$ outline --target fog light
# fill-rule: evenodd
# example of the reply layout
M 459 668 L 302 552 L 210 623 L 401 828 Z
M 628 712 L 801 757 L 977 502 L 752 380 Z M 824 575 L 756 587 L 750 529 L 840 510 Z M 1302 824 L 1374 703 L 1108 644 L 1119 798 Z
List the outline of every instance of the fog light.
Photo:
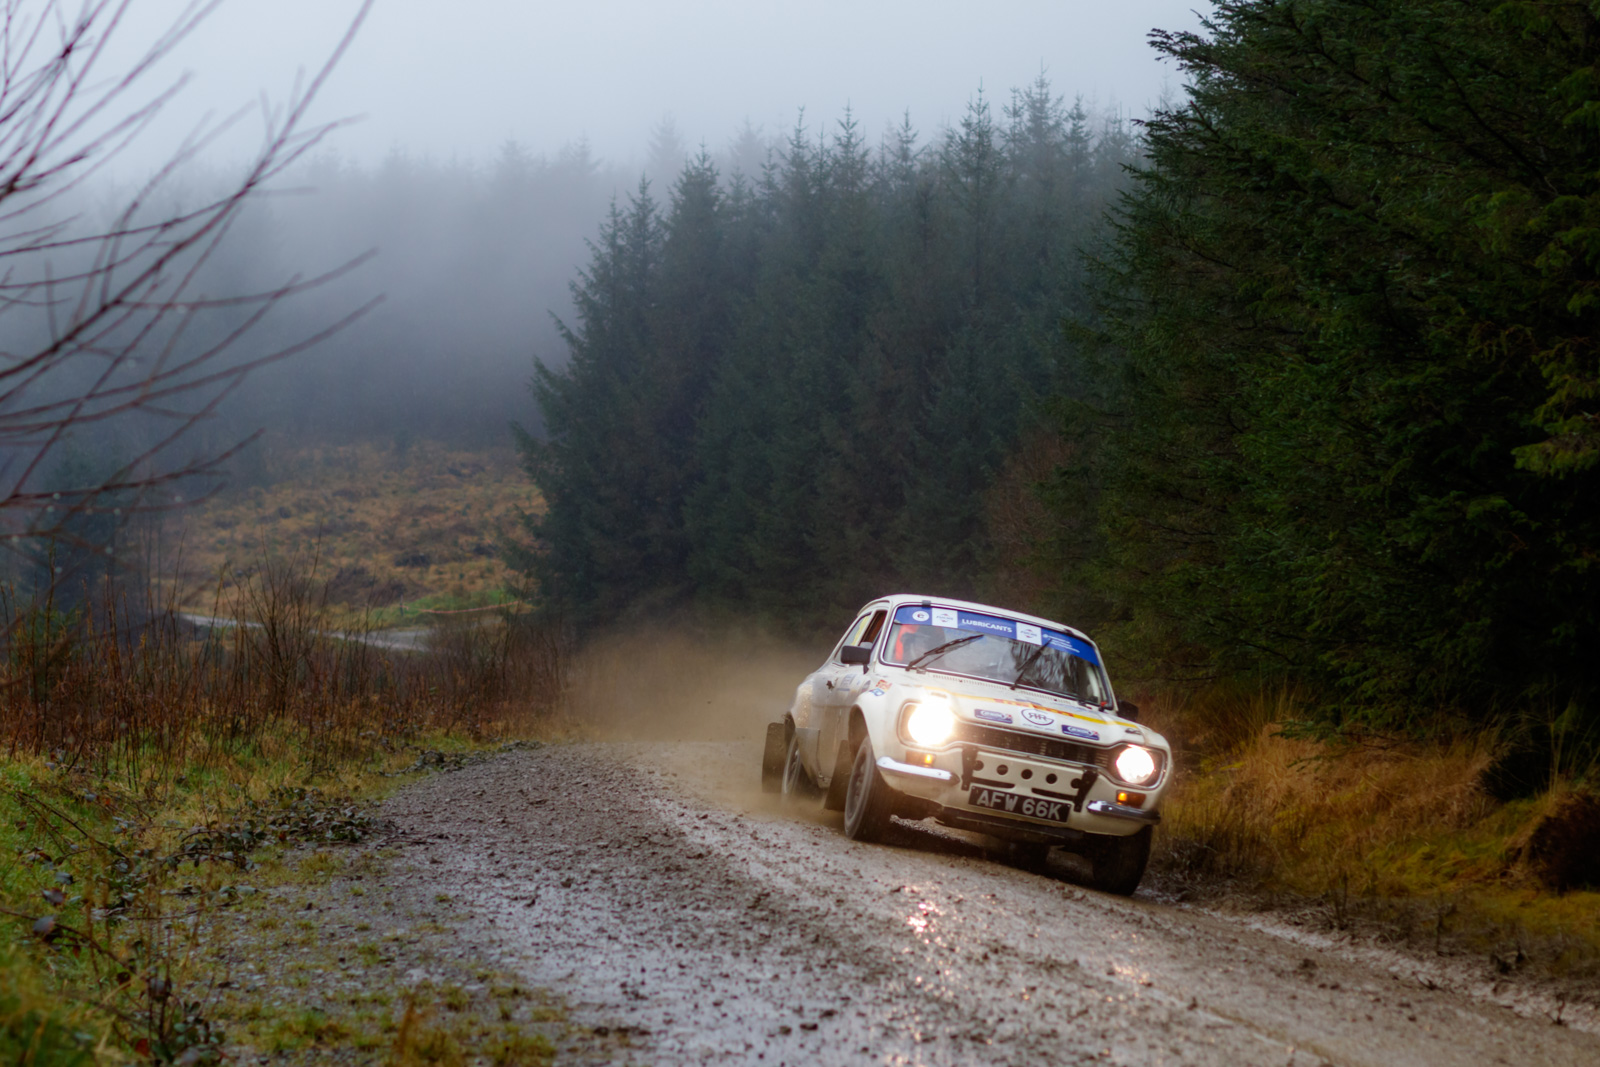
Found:
M 933 754 L 923 754 L 923 762 L 926 767 L 933 764 L 935 758 Z
M 1145 799 L 1145 794 L 1126 791 L 1119 791 L 1117 794 L 1117 803 L 1133 807 L 1137 807 L 1141 806 Z

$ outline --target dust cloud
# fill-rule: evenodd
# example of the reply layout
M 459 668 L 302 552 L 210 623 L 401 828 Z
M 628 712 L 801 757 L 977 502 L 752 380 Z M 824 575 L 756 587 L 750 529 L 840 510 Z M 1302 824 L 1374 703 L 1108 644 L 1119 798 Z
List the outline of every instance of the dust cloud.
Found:
M 748 626 L 710 630 L 661 624 L 623 629 L 591 641 L 578 654 L 570 670 L 566 711 L 573 723 L 607 740 L 676 741 L 743 741 L 760 739 L 767 723 L 782 718 L 800 681 L 822 661 L 825 650 L 774 637 Z

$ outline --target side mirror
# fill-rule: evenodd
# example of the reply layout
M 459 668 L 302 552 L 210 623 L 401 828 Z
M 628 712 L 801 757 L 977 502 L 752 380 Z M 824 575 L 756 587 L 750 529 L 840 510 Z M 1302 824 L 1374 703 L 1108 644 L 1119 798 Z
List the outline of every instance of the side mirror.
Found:
M 845 665 L 860 665 L 864 667 L 870 663 L 871 655 L 871 645 L 846 645 L 841 648 L 840 658 Z
M 1117 706 L 1118 714 L 1122 717 L 1131 721 L 1138 722 L 1140 713 L 1138 705 L 1130 701 L 1119 701 Z

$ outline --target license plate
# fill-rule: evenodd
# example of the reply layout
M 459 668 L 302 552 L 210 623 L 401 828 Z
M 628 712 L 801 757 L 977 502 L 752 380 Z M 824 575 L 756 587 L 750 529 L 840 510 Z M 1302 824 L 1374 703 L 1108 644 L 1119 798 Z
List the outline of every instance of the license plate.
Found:
M 1010 791 L 980 787 L 974 787 L 969 790 L 968 805 L 998 813 L 1024 816 L 1057 822 L 1066 823 L 1073 808 L 1072 802 L 1027 796 Z

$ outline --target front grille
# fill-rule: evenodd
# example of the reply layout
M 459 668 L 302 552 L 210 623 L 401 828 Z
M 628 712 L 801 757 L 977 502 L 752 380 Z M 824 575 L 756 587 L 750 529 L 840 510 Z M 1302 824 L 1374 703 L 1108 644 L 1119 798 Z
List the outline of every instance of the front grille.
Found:
M 1109 753 L 1103 750 L 1065 740 L 962 722 L 957 729 L 957 742 L 1052 759 L 1091 765 L 1108 765 Z

